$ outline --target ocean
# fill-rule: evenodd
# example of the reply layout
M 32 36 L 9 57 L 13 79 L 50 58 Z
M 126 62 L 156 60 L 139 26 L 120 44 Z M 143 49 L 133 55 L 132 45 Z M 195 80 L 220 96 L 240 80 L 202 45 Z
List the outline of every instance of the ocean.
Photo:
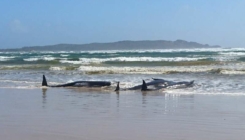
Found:
M 95 80 L 112 81 L 112 90 L 115 86 L 117 81 L 120 81 L 122 89 L 123 88 L 131 87 L 142 83 L 142 79 L 149 81 L 153 78 L 161 78 L 173 81 L 188 81 L 195 80 L 195 84 L 192 88 L 178 89 L 163 89 L 161 92 L 172 94 L 209 94 L 214 95 L 218 94 L 237 95 L 245 95 L 245 48 L 211 48 L 207 49 L 173 49 L 151 50 L 122 50 L 100 51 L 85 51 L 35 52 L 0 52 L 0 88 L 41 88 L 42 75 L 46 75 L 47 80 L 49 84 L 58 84 L 80 80 Z

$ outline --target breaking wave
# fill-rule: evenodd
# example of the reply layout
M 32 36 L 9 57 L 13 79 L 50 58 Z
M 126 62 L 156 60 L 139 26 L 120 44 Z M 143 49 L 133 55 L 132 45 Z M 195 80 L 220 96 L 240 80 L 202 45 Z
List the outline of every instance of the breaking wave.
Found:
M 11 60 L 15 58 L 14 56 L 0 56 L 0 61 L 6 61 Z
M 0 70 L 36 70 L 63 71 L 72 71 L 76 73 L 95 74 L 164 74 L 185 73 L 211 73 L 229 75 L 245 75 L 245 63 L 231 63 L 229 64 L 221 65 L 223 64 L 214 65 L 199 65 L 167 66 L 147 66 L 149 67 L 143 66 L 145 67 L 139 66 L 114 66 L 92 65 L 64 65 L 43 64 L 15 65 L 0 65 Z M 80 63 L 80 61 L 77 62 Z
M 187 73 L 206 73 L 204 72 L 210 73 L 227 74 L 234 75 L 241 74 L 245 74 L 245 68 L 240 68 L 235 69 L 227 67 L 219 68 L 221 67 L 213 66 L 208 67 L 206 66 L 199 66 L 185 67 L 187 66 L 179 67 L 106 67 L 86 66 L 80 66 L 80 67 L 76 69 L 79 71 L 81 71 L 87 74 L 160 74 Z
M 156 57 L 115 57 L 113 58 L 80 58 L 79 61 L 63 60 L 59 61 L 62 63 L 80 64 L 100 63 L 107 62 L 158 62 L 165 61 L 172 62 L 189 61 L 196 61 L 206 59 L 208 58 L 202 57 L 197 58 L 179 57 L 170 58 Z
M 37 57 L 22 59 L 25 61 L 35 61 L 42 60 L 47 61 L 51 61 L 57 59 L 55 57 L 47 56 L 43 56 L 41 57 Z

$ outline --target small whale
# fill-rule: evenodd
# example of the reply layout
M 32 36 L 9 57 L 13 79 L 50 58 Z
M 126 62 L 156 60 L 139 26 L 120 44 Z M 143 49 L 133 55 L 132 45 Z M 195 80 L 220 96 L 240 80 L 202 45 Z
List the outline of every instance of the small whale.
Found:
M 43 77 L 42 86 L 53 87 L 97 87 L 110 86 L 111 84 L 111 82 L 105 81 L 77 81 L 63 84 L 57 85 L 48 85 L 45 75 L 43 75 Z
M 154 80 L 146 83 L 144 79 L 142 85 L 138 85 L 130 88 L 120 89 L 119 83 L 118 81 L 117 86 L 115 90 L 115 91 L 124 90 L 133 90 L 150 91 L 154 91 L 159 90 L 165 88 L 185 88 L 190 87 L 194 85 L 194 80 L 192 81 L 185 81 L 177 82 L 165 80 L 164 79 L 152 78 Z M 154 86 L 154 88 L 150 89 L 149 90 L 148 86 Z
M 148 86 L 154 86 L 159 89 L 159 88 L 163 88 L 166 86 L 164 86 L 166 81 L 160 80 L 155 80 L 145 83 L 147 87 Z M 138 85 L 130 88 L 127 88 L 127 90 L 138 90 L 142 89 L 142 85 Z
M 145 81 L 144 79 L 142 85 L 138 85 L 131 88 L 120 89 L 119 82 L 117 82 L 117 86 L 115 90 L 113 91 L 126 90 L 134 90 L 149 91 L 154 91 L 158 90 L 162 88 L 162 86 L 156 87 L 158 86 L 154 86 L 157 88 L 151 89 L 150 89 L 146 86 L 150 85 L 154 85 L 151 83 L 150 84 L 145 82 Z
M 167 88 L 183 88 L 190 87 L 194 85 L 194 80 L 190 81 L 184 81 L 178 82 L 168 81 L 163 79 L 151 78 L 155 81 L 159 81 L 159 83 L 164 83 L 166 89 Z

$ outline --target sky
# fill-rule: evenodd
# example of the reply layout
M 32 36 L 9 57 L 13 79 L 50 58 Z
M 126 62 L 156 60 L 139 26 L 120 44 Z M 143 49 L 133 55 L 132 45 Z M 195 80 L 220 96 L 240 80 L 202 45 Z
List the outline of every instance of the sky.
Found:
M 120 0 L 41 0 L 37 1 L 33 0 L 0 0 L 0 49 L 7 48 L 18 48 L 26 46 L 39 46 L 65 43 L 74 44 L 81 44 L 97 42 L 113 42 L 125 40 L 167 40 L 174 41 L 178 39 L 212 45 L 219 45 L 223 47 L 245 47 L 245 0 L 215 0 L 211 1 L 207 0 Z

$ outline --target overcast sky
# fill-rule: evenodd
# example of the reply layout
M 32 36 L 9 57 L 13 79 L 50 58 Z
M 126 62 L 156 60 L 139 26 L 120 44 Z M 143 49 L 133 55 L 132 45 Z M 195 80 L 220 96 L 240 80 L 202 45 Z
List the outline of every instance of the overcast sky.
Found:
M 38 0 L 0 0 L 0 48 L 16 48 L 25 46 L 48 45 L 63 43 L 82 44 L 96 42 L 111 42 L 125 40 L 169 40 L 173 41 L 179 39 L 212 45 L 220 45 L 223 47 L 245 47 L 245 1 L 243 0 L 162 0 Z

